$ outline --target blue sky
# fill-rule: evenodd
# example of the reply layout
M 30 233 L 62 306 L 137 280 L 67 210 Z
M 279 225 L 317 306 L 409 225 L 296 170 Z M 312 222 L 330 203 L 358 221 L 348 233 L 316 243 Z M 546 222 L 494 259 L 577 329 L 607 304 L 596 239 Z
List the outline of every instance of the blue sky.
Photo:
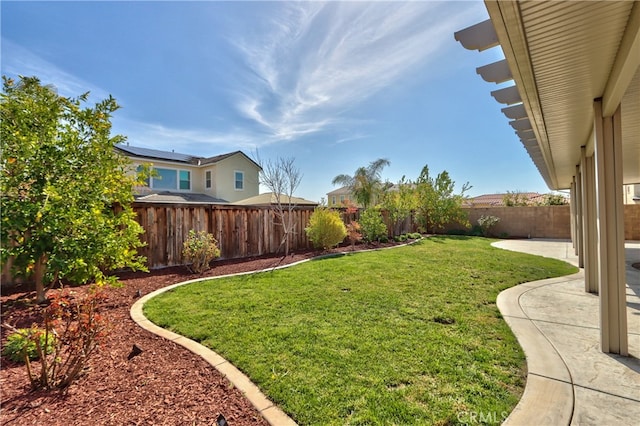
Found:
M 499 47 L 482 52 L 465 50 L 454 38 L 452 33 L 489 18 L 482 1 L 342 2 L 133 2 L 1 2 L 1 70 L 3 75 L 37 75 L 44 84 L 54 84 L 62 95 L 75 96 L 90 90 L 94 102 L 112 94 L 122 107 L 113 117 L 113 132 L 125 135 L 131 145 L 209 156 L 240 150 L 263 159 L 293 157 L 304 178 L 295 195 L 317 201 L 336 188 L 330 183 L 337 174 L 349 174 L 379 158 L 387 158 L 391 164 L 383 170 L 383 178 L 395 183 L 404 176 L 414 180 L 426 164 L 434 174 L 447 169 L 459 188 L 467 181 L 473 186 L 468 195 L 513 191 L 550 192 L 490 92 L 503 86 L 484 82 L 474 69 L 503 58 Z

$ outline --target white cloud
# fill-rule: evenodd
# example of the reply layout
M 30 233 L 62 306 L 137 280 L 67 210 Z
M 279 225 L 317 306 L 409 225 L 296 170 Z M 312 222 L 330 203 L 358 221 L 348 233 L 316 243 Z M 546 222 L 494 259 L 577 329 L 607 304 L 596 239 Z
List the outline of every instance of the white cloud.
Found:
M 59 94 L 66 97 L 76 97 L 88 91 L 90 92 L 90 100 L 96 102 L 104 99 L 109 96 L 109 92 L 69 73 L 57 66 L 18 44 L 4 38 L 2 40 L 2 73 L 9 76 L 15 77 L 21 75 L 26 77 L 35 76 L 39 78 L 42 84 L 47 85 L 53 85 Z
M 323 131 L 346 121 L 345 112 L 403 78 L 407 78 L 420 66 L 428 63 L 445 42 L 450 42 L 453 34 L 467 17 L 460 6 L 453 9 L 443 2 L 301 2 L 280 4 L 281 9 L 271 21 L 267 33 L 239 40 L 236 45 L 252 72 L 253 79 L 235 105 L 239 112 L 278 139 L 290 140 L 302 135 Z M 466 6 L 470 13 L 477 13 L 476 8 Z

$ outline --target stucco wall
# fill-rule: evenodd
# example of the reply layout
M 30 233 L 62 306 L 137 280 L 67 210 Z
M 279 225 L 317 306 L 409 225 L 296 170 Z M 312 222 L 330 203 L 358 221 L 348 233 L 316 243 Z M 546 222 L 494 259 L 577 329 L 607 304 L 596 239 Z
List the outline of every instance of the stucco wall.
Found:
M 476 225 L 480 216 L 494 216 L 501 219 L 490 231 L 491 234 L 498 236 L 505 234 L 510 237 L 519 237 L 567 239 L 571 237 L 571 222 L 569 206 L 537 206 L 533 207 L 498 207 L 474 208 L 466 209 L 469 213 L 469 220 L 472 225 Z
M 625 227 L 625 240 L 635 240 L 640 241 L 640 204 L 633 205 L 624 205 Z
M 469 214 L 469 221 L 472 225 L 476 225 L 479 217 L 491 215 L 500 218 L 500 222 L 491 229 L 491 234 L 498 236 L 505 234 L 510 237 L 552 238 L 569 239 L 571 231 L 570 206 L 564 206 L 503 207 L 471 208 L 465 209 Z M 625 240 L 640 240 L 640 205 L 624 205 L 625 225 Z M 459 229 L 460 225 L 449 225 L 446 230 Z
M 227 158 L 217 164 L 215 171 L 215 176 L 217 197 L 224 199 L 230 202 L 234 202 L 258 195 L 259 193 L 259 171 L 254 163 L 241 154 L 238 154 Z M 240 171 L 244 173 L 244 190 L 235 190 L 235 171 Z

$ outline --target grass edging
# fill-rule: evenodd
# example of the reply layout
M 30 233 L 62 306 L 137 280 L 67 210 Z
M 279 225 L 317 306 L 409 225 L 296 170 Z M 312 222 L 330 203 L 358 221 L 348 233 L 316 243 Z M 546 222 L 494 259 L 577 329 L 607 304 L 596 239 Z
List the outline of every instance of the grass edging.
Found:
M 442 412 L 428 419 L 430 423 L 456 423 L 456 416 L 466 409 L 491 409 L 481 395 L 494 395 L 501 392 L 501 384 L 524 356 L 493 303 L 499 290 L 534 278 L 568 272 L 557 265 L 565 263 L 490 248 L 484 239 L 437 237 L 413 250 L 380 256 L 358 256 L 357 261 L 337 259 L 305 265 L 303 269 L 270 275 L 255 275 L 213 285 L 202 284 L 180 293 L 191 294 L 187 309 L 195 314 L 187 323 L 196 326 L 195 331 L 176 330 L 210 346 L 233 352 L 234 343 L 242 347 L 231 357 L 240 369 L 251 372 L 261 387 L 265 386 L 278 403 L 289 407 L 286 411 L 300 414 L 321 409 L 296 398 L 309 392 L 317 398 L 325 398 L 320 391 L 327 386 L 349 387 L 347 393 L 339 400 L 322 407 L 330 414 L 326 423 L 375 421 L 370 412 L 379 410 L 378 404 L 368 408 L 362 404 L 393 394 L 390 408 L 377 421 L 405 422 L 415 414 L 426 415 L 421 406 L 436 404 Z M 294 313 L 294 317 L 272 317 L 267 305 L 275 303 L 278 312 L 289 312 L 294 305 L 306 302 L 313 310 Z M 319 380 L 295 392 L 293 400 L 280 392 L 301 387 L 297 375 L 302 370 Z M 346 287 L 326 276 L 324 271 L 345 266 L 352 268 L 338 273 L 339 277 L 356 276 Z M 367 309 L 352 316 L 333 318 L 330 310 L 336 307 L 351 310 L 365 305 Z M 332 369 L 322 365 L 344 358 L 344 363 L 337 366 L 336 376 L 325 376 Z M 256 349 L 234 333 L 247 333 L 259 343 Z M 441 369 L 446 379 L 442 384 L 430 383 L 430 377 Z M 319 423 L 318 417 L 300 417 L 302 423 Z M 314 291 L 318 287 L 323 295 L 328 292 L 333 299 L 322 300 Z M 264 371 L 257 374 L 247 363 L 256 362 Z M 218 312 L 205 310 L 212 304 L 223 305 Z M 291 294 L 299 298 L 291 305 L 284 297 Z M 258 291 L 270 292 L 254 300 L 250 296 Z M 350 362 L 356 358 L 363 364 L 354 370 Z M 227 304 L 241 302 L 240 313 Z M 174 307 L 177 295 L 169 294 L 167 299 Z M 330 323 L 328 341 L 322 321 Z M 451 263 L 444 271 L 438 271 L 438 264 Z M 338 339 L 338 346 L 332 348 L 324 344 Z M 452 247 L 463 252 L 455 255 L 446 251 Z M 174 327 L 165 321 L 163 312 L 160 325 Z M 372 325 L 376 330 L 371 336 L 367 327 Z M 381 361 L 386 365 L 371 364 L 370 360 Z M 286 354 L 278 344 L 294 352 Z M 238 319 L 242 312 L 250 314 L 246 318 Z M 213 333 L 204 326 L 210 321 Z M 265 327 L 272 334 L 260 334 Z M 278 284 L 266 283 L 277 277 Z M 388 364 L 392 370 L 379 370 Z M 520 386 L 508 379 L 509 386 Z M 318 341 L 322 344 L 306 351 Z M 400 340 L 404 335 L 410 336 L 410 340 Z M 261 323 L 252 331 L 253 322 Z M 230 287 L 233 293 L 223 293 Z

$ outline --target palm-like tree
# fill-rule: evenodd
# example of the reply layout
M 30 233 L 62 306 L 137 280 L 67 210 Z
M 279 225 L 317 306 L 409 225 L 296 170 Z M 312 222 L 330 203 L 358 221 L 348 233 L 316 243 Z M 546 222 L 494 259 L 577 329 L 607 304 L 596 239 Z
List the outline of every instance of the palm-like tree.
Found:
M 380 173 L 384 167 L 390 165 L 390 160 L 380 158 L 372 162 L 366 167 L 359 167 L 353 176 L 342 174 L 335 177 L 332 182 L 333 185 L 342 185 L 348 187 L 358 203 L 362 205 L 365 209 L 369 207 L 374 200 L 376 195 L 382 190 L 382 183 Z

